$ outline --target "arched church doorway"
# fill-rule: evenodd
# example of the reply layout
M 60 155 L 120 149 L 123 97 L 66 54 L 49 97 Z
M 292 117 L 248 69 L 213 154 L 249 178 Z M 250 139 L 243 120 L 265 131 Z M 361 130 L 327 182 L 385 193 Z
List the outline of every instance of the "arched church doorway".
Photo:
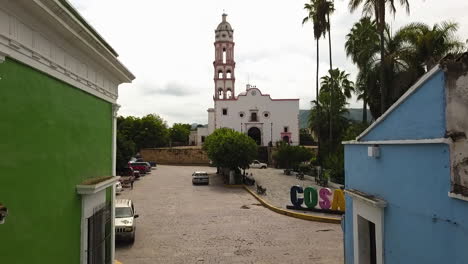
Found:
M 283 139 L 284 142 L 289 143 L 289 136 L 284 136 Z
M 252 138 L 257 144 L 257 145 L 261 145 L 261 132 L 259 128 L 255 127 L 251 127 L 248 131 L 248 136 Z

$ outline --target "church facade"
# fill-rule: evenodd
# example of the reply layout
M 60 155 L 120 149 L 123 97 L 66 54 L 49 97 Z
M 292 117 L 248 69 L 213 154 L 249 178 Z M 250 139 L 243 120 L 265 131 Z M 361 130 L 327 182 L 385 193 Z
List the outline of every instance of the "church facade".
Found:
M 294 145 L 299 145 L 299 99 L 272 99 L 270 95 L 262 93 L 256 86 L 247 84 L 245 90 L 236 96 L 235 85 L 235 68 L 233 30 L 231 26 L 226 19 L 227 15 L 223 13 L 221 22 L 215 31 L 215 59 L 213 63 L 214 69 L 214 108 L 208 108 L 208 127 L 197 129 L 197 144 L 202 145 L 205 137 L 212 133 L 215 129 L 222 128 L 230 128 L 246 134 L 254 139 L 259 146 L 267 146 L 275 143 L 279 141 L 284 141 Z

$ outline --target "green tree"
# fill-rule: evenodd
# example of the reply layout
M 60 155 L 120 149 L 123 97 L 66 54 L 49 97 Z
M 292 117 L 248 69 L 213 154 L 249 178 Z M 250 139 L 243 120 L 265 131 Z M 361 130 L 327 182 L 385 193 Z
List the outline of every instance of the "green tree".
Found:
M 127 139 L 132 141 L 135 145 L 135 151 L 139 152 L 138 151 L 144 148 L 148 148 L 161 147 L 167 146 L 169 141 L 169 131 L 166 123 L 162 118 L 157 115 L 153 114 L 149 114 L 141 118 L 131 116 L 125 117 L 121 117 L 121 116 L 117 118 L 117 131 L 123 136 Z
M 301 128 L 299 133 L 299 137 L 300 145 L 313 145 L 315 143 L 313 138 L 311 134 L 308 130 L 309 129 Z
M 340 126 L 340 121 L 343 117 L 343 109 L 345 109 L 346 99 L 351 98 L 351 95 L 354 91 L 354 86 L 353 82 L 349 80 L 349 74 L 345 73 L 345 72 L 338 69 L 329 70 L 329 75 L 325 76 L 321 78 L 321 93 L 325 93 L 324 97 L 328 97 L 329 102 L 322 101 L 320 105 L 323 105 L 327 113 L 328 119 L 329 130 L 331 130 L 333 126 L 336 130 L 341 128 L 336 126 Z M 329 134 L 328 141 L 333 141 L 334 138 L 339 140 L 339 137 L 332 137 L 333 134 L 329 131 Z M 335 108 L 334 104 L 337 104 Z M 341 131 L 336 131 L 339 133 Z
M 411 23 L 400 29 L 402 37 L 409 44 L 414 56 L 415 64 L 427 71 L 434 67 L 437 63 L 437 62 L 450 53 L 459 53 L 463 51 L 465 47 L 464 43 L 458 40 L 455 34 L 459 27 L 458 23 L 448 22 L 443 22 L 439 24 L 435 23 L 432 27 L 424 23 Z
M 253 139 L 242 133 L 226 128 L 221 128 L 216 130 L 206 138 L 203 148 L 207 153 L 208 156 L 215 166 L 232 170 L 236 170 L 239 168 L 244 169 L 248 168 L 248 166 L 255 158 L 257 154 L 257 145 Z
M 301 162 L 310 161 L 313 156 L 313 151 L 302 146 L 293 146 L 282 141 L 277 142 L 277 150 L 274 154 L 273 157 L 277 163 L 280 168 L 298 168 Z
M 139 120 L 137 120 L 135 127 L 137 130 L 133 139 L 136 145 L 138 151 L 144 148 L 151 148 L 164 147 L 168 145 L 169 139 L 169 131 L 166 122 L 159 116 L 155 114 L 150 114 L 143 117 Z
M 378 75 L 371 67 L 371 63 L 375 55 L 379 50 L 379 34 L 377 28 L 376 22 L 369 17 L 362 17 L 360 21 L 354 24 L 350 32 L 346 35 L 345 49 L 347 56 L 351 58 L 353 62 L 357 65 L 359 71 L 356 82 L 355 91 L 358 96 L 358 100 L 362 100 L 363 104 L 363 111 L 362 122 L 367 122 L 367 106 L 371 99 L 378 89 L 379 88 L 375 86 Z M 373 112 L 380 112 L 380 108 L 375 110 L 375 108 L 370 111 Z M 378 94 L 378 100 L 380 100 L 380 94 Z
M 128 163 L 135 153 L 135 143 L 126 137 L 123 133 L 119 132 L 117 132 L 117 139 L 116 164 L 116 171 L 120 171 L 128 165 Z
M 173 143 L 176 142 L 182 143 L 184 145 L 188 145 L 188 142 L 190 133 L 191 125 L 189 124 L 174 123 L 172 127 L 169 131 L 170 137 L 170 138 Z
M 385 52 L 385 32 L 387 27 L 386 22 L 386 4 L 388 5 L 390 13 L 396 13 L 395 0 L 350 0 L 349 5 L 351 12 L 355 11 L 359 6 L 363 5 L 363 12 L 365 16 L 370 15 L 374 15 L 378 26 L 380 45 L 380 56 L 381 60 L 385 60 L 386 55 Z M 380 69 L 380 79 L 381 109 L 380 113 L 384 113 L 388 107 L 387 104 L 387 93 L 386 70 L 383 66 Z M 409 12 L 409 0 L 399 0 L 400 4 L 406 7 L 407 14 Z M 383 62 L 382 65 L 386 65 Z

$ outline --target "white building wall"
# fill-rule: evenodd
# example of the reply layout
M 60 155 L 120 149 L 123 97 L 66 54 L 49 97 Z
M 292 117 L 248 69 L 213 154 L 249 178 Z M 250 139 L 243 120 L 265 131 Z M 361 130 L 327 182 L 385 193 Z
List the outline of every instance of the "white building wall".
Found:
M 248 129 L 255 126 L 261 130 L 262 134 L 262 145 L 267 146 L 269 142 L 275 143 L 282 140 L 281 133 L 286 126 L 291 134 L 291 142 L 294 146 L 299 144 L 299 99 L 272 100 L 269 95 L 262 95 L 259 89 L 255 88 L 249 88 L 244 95 L 242 94 L 238 96 L 237 100 L 215 100 L 214 125 L 214 129 L 226 127 L 247 134 Z M 250 122 L 250 115 L 252 111 L 257 111 L 257 122 Z M 227 115 L 223 115 L 223 108 L 227 108 Z M 240 117 L 240 113 L 244 113 L 244 117 Z M 263 116 L 268 113 L 268 117 Z
M 201 127 L 197 128 L 197 138 L 196 142 L 197 146 L 202 146 L 204 140 L 202 139 L 203 137 L 205 138 L 209 135 L 207 127 Z
M 209 108 L 208 111 L 208 134 L 212 134 L 215 129 L 214 124 L 215 126 L 215 112 L 214 108 Z

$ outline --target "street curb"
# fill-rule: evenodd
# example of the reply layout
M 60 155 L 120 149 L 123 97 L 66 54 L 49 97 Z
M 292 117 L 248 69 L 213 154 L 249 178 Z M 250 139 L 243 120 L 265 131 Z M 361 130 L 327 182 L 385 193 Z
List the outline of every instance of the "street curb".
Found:
M 341 218 L 323 217 L 300 213 L 295 212 L 276 207 L 270 204 L 264 200 L 252 191 L 246 186 L 244 185 L 239 187 L 242 187 L 248 192 L 256 198 L 262 205 L 275 212 L 281 214 L 305 220 L 321 222 L 337 224 L 341 224 Z

